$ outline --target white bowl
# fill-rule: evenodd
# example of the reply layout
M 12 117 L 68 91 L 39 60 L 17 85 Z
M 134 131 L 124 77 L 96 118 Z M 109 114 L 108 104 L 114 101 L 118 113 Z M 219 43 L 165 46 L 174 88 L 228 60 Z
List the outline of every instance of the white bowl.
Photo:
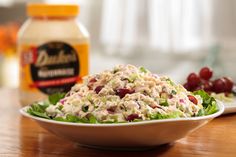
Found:
M 26 112 L 27 107 L 22 108 L 20 111 L 23 115 L 34 120 L 41 126 L 52 133 L 61 137 L 65 138 L 83 145 L 94 147 L 119 148 L 123 149 L 144 148 L 153 147 L 159 145 L 173 142 L 184 137 L 198 128 L 206 124 L 211 120 L 216 117 L 222 114 L 224 110 L 224 105 L 220 102 L 218 102 L 219 111 L 211 115 L 198 117 L 172 119 L 154 120 L 138 122 L 134 122 L 113 124 L 90 124 L 80 123 L 62 122 L 40 118 L 31 115 Z
M 223 114 L 235 113 L 236 111 L 236 98 L 233 98 L 235 99 L 231 102 L 222 102 L 224 105 L 224 113 Z

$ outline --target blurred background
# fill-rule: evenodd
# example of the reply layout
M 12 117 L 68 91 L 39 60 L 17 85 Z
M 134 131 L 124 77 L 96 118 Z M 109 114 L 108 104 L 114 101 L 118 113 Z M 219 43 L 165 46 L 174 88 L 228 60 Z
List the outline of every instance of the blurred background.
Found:
M 17 39 L 17 32 L 21 25 L 26 19 L 25 7 L 27 2 L 67 3 L 75 3 L 80 5 L 81 9 L 78 19 L 89 31 L 91 38 L 90 63 L 90 73 L 96 73 L 115 65 L 129 63 L 139 66 L 143 66 L 156 73 L 161 74 L 168 75 L 178 82 L 183 83 L 189 72 L 193 71 L 197 72 L 202 66 L 206 65 L 211 66 L 214 70 L 214 76 L 230 76 L 236 81 L 235 63 L 236 57 L 236 0 L 136 0 L 69 0 L 0 0 L 0 87 L 18 87 L 18 71 L 16 47 Z

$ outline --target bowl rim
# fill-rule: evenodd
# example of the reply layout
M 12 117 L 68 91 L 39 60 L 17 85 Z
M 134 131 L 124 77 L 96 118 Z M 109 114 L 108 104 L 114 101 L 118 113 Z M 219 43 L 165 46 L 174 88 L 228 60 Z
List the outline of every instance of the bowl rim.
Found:
M 19 111 L 23 116 L 27 117 L 36 121 L 38 121 L 55 124 L 62 125 L 72 126 L 76 126 L 97 127 L 111 127 L 128 126 L 145 125 L 149 124 L 158 123 L 175 122 L 184 121 L 197 121 L 201 120 L 212 119 L 221 115 L 224 111 L 224 106 L 222 102 L 217 100 L 217 105 L 219 109 L 216 113 L 210 115 L 204 116 L 195 117 L 181 118 L 176 118 L 162 119 L 150 120 L 135 122 L 116 123 L 107 123 L 103 124 L 99 123 L 81 123 L 65 122 L 52 120 L 34 116 L 26 112 L 26 110 L 29 106 L 22 107 Z

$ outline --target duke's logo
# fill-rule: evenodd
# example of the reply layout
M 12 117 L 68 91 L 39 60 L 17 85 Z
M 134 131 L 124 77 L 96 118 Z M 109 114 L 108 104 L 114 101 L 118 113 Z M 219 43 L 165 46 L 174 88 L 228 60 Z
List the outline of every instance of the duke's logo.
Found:
M 66 64 L 72 62 L 76 62 L 77 57 L 76 54 L 77 53 L 65 54 L 64 50 L 60 50 L 58 54 L 52 55 L 50 57 L 49 53 L 44 50 L 40 51 L 42 52 L 38 52 L 38 56 L 36 61 L 35 66 L 40 67 L 52 65 L 61 64 Z
M 79 58 L 78 54 L 74 48 L 68 44 L 61 42 L 50 42 L 37 47 L 36 55 L 34 60 L 35 61 L 30 64 L 31 74 L 32 79 L 35 83 L 31 87 L 36 87 L 46 94 L 51 94 L 57 92 L 65 92 L 69 91 L 72 86 L 77 82 L 79 78 L 80 68 Z

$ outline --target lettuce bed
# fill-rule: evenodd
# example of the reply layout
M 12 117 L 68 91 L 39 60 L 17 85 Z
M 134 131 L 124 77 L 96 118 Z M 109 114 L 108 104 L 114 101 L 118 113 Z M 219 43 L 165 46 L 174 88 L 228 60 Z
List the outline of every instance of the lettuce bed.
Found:
M 43 102 L 35 102 L 34 104 L 30 105 L 28 109 L 27 108 L 27 113 L 34 116 L 57 121 L 69 122 L 80 123 L 100 123 L 102 122 L 98 122 L 95 116 L 91 115 L 89 115 L 83 118 L 82 119 L 74 115 L 72 115 L 68 114 L 65 118 L 59 117 L 54 118 L 49 116 L 48 115 L 46 112 L 46 108 L 50 105 L 56 105 L 57 102 L 61 99 L 65 97 L 65 93 L 57 93 L 48 97 L 48 100 Z M 198 90 L 200 91 L 196 91 L 192 94 L 196 95 L 200 95 L 203 100 L 203 104 L 202 102 L 203 107 L 198 113 L 195 117 L 209 115 L 214 113 L 218 111 L 219 110 L 217 106 L 216 100 L 212 97 L 202 90 Z M 164 119 L 175 118 L 179 118 L 179 113 L 177 112 L 173 112 L 173 113 L 166 115 L 162 115 L 158 113 L 150 117 L 151 120 L 158 119 Z M 136 122 L 141 120 L 140 119 L 136 119 L 132 122 Z M 107 123 L 118 123 L 116 122 L 104 122 Z

